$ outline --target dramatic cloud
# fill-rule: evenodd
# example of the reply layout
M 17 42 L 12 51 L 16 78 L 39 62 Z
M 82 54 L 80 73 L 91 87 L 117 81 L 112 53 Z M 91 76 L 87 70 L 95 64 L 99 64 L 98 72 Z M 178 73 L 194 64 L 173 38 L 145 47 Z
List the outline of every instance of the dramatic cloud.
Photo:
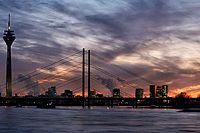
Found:
M 38 95 L 40 94 L 41 90 L 40 90 L 38 85 L 40 84 L 36 81 L 33 81 L 30 75 L 25 76 L 21 74 L 19 74 L 18 77 L 18 82 L 23 82 L 27 85 L 25 87 L 27 88 L 23 88 L 23 91 L 19 90 L 15 90 L 17 91 L 15 92 L 19 93 L 19 91 L 23 94 L 24 92 L 28 91 L 27 95 L 39 96 Z
M 96 58 L 93 54 L 91 57 L 91 63 L 108 72 L 130 83 L 130 86 L 121 82 L 95 69 L 91 69 L 94 75 L 99 75 L 98 79 L 103 83 L 112 85 L 121 89 L 125 92 L 134 95 L 135 90 L 131 86 L 137 86 L 144 89 L 145 96 L 148 96 L 150 82 L 141 79 L 143 78 L 147 79 L 159 85 L 168 84 L 171 97 L 181 92 L 186 92 L 195 97 L 199 92 L 200 50 L 200 28 L 199 24 L 200 8 L 200 2 L 195 0 L 184 0 L 180 1 L 168 0 L 129 0 L 125 1 L 117 0 L 108 1 L 104 0 L 91 0 L 87 1 L 77 0 L 59 1 L 51 0 L 47 1 L 37 0 L 32 1 L 30 0 L 7 0 L 5 1 L 0 1 L 0 20 L 1 24 L 0 29 L 3 33 L 7 26 L 8 17 L 8 13 L 11 13 L 11 29 L 15 29 L 16 39 L 12 47 L 13 75 L 13 79 L 17 79 L 19 74 L 24 75 L 36 70 L 43 72 L 42 76 L 34 77 L 35 81 L 46 82 L 45 76 L 54 75 L 61 75 L 56 80 L 48 79 L 48 83 L 42 87 L 46 89 L 68 79 L 81 75 L 81 68 L 73 72 L 66 74 L 65 69 L 69 69 L 82 61 L 81 57 L 75 59 L 65 64 L 55 67 L 51 70 L 39 69 L 43 67 L 80 51 L 83 47 L 103 58 Z M 2 39 L 0 51 L 1 58 L 0 63 L 0 84 L 5 84 L 6 46 Z M 62 92 L 67 88 L 72 90 L 81 86 L 81 82 L 75 84 L 71 84 L 61 88 L 58 94 Z M 97 83 L 92 83 L 92 88 L 98 88 L 100 92 L 109 93 L 105 89 L 110 87 L 101 86 Z M 107 63 L 116 64 L 136 74 L 135 76 Z M 29 88 L 31 92 L 39 92 L 38 89 Z M 5 94 L 5 88 L 1 87 L 1 91 Z M 136 75 L 141 77 L 139 79 Z

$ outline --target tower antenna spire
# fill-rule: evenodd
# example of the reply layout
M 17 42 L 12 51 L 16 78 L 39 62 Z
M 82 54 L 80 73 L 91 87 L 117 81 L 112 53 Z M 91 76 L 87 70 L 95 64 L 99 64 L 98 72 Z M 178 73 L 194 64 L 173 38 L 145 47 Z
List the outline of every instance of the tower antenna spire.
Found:
M 15 36 L 14 30 L 10 30 L 10 15 L 9 13 L 8 29 L 9 30 L 5 30 L 4 33 L 3 38 L 7 46 L 7 61 L 6 66 L 7 64 L 6 75 L 6 97 L 12 97 L 12 74 L 11 59 L 11 46 L 16 37 Z
M 8 31 L 10 31 L 10 15 L 9 13 L 9 17 L 8 26 Z

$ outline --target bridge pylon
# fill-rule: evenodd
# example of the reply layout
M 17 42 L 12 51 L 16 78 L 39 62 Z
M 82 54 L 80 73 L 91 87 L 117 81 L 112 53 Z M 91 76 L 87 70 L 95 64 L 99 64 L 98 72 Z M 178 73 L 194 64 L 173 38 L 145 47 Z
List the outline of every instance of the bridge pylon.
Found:
M 82 64 L 82 106 L 84 109 L 85 105 L 85 95 L 84 97 L 85 89 L 85 50 L 83 47 L 83 51 Z
M 90 100 L 91 96 L 90 91 L 90 50 L 88 50 L 88 107 L 90 110 Z

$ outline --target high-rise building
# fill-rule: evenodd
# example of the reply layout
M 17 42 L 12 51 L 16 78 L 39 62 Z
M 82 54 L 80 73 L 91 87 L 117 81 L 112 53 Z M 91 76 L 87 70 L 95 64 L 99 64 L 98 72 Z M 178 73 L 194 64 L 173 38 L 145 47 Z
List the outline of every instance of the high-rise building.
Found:
M 113 89 L 113 98 L 119 98 L 120 96 L 120 89 Z
M 140 88 L 136 89 L 135 93 L 135 97 L 138 98 L 143 98 L 143 89 L 138 89 Z
M 154 85 L 150 85 L 150 98 L 155 98 L 156 96 L 156 86 Z
M 90 91 L 91 98 L 95 98 L 96 93 L 94 89 Z
M 47 95 L 45 96 L 52 97 L 56 97 L 57 95 L 56 91 L 56 87 L 52 86 L 54 87 L 48 88 L 48 92 L 47 90 L 45 94 Z
M 156 98 L 162 98 L 162 94 L 163 90 L 162 92 L 162 86 L 157 86 L 156 91 Z
M 157 87 L 154 85 L 150 85 L 150 98 L 167 98 L 168 96 L 168 85 L 157 86 Z
M 15 35 L 14 30 L 11 30 L 10 27 L 10 15 L 9 13 L 8 29 L 4 31 L 4 33 L 3 38 L 6 43 L 7 47 L 7 67 L 6 72 L 7 70 L 6 75 L 6 97 L 12 97 L 12 75 L 11 60 L 11 46 L 13 42 L 15 39 Z
M 168 96 L 168 85 L 162 85 L 162 98 L 167 98 Z

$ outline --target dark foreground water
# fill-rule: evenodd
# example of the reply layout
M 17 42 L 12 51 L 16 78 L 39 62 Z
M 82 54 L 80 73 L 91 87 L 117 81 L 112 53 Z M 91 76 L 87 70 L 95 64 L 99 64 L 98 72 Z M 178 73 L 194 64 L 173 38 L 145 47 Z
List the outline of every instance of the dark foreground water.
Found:
M 173 132 L 200 132 L 200 112 L 177 112 L 177 110 L 171 109 L 144 109 L 118 108 L 106 109 L 106 107 L 94 107 L 94 109 L 81 109 L 81 107 L 71 107 L 73 108 L 65 107 L 58 107 L 55 109 L 41 109 L 34 107 L 24 107 L 20 108 L 12 107 L 0 107 L 0 133 L 13 133 L 17 132 L 32 133 L 36 133 L 40 132 L 45 133 L 45 132 L 52 133 L 64 132 L 79 133 L 101 133 L 99 132 L 110 133 L 114 132 L 121 133 L 141 133 Z

